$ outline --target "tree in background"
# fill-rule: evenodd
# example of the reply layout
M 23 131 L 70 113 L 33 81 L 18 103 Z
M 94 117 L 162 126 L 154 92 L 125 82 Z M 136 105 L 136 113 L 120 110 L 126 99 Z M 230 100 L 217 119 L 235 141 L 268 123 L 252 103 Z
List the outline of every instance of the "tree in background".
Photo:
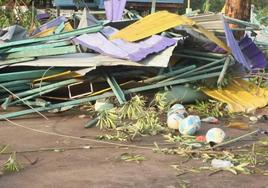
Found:
M 203 4 L 203 10 L 205 13 L 208 12 L 220 12 L 224 6 L 225 2 L 225 0 L 205 0 L 205 2 Z
M 35 18 L 36 12 L 35 7 L 33 10 L 30 4 L 31 0 L 0 0 L 0 29 L 8 26 L 17 24 L 27 28 L 33 28 L 34 26 L 39 24 Z M 28 7 L 28 10 L 24 11 L 20 6 L 23 6 Z
M 242 20 L 247 21 L 250 19 L 251 1 L 252 0 L 226 0 L 225 15 L 226 15 L 230 17 Z
M 229 16 L 229 17 L 241 20 L 248 21 L 249 21 L 250 17 L 251 7 L 251 0 L 226 0 L 225 15 Z M 234 34 L 236 39 L 242 39 L 240 38 L 244 36 L 244 31 L 236 31 Z M 230 27 L 234 28 L 238 26 L 236 25 L 230 24 Z

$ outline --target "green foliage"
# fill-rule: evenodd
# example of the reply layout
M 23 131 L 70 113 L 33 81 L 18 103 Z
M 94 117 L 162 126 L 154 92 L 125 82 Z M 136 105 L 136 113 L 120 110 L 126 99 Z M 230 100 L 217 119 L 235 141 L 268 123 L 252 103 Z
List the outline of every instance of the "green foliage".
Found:
M 220 12 L 224 6 L 225 2 L 225 0 L 206 0 L 204 4 L 206 6 L 203 6 L 203 9 L 206 13 L 206 8 L 207 10 L 207 11 L 214 12 Z
M 0 28 L 4 28 L 9 26 L 13 24 L 12 23 L 16 22 L 14 21 L 14 17 L 11 13 L 11 11 L 8 11 L 0 9 L 0 16 L 1 14 L 0 19 Z
M 30 29 L 34 26 L 39 26 L 40 24 L 35 18 L 35 17 L 37 13 L 35 8 L 29 7 L 27 11 L 23 12 L 20 7 L 21 5 L 26 6 L 27 6 L 30 1 L 31 0 L 20 0 L 14 1 L 12 4 L 10 1 L 6 1 L 2 0 L 0 3 L 2 5 L 9 5 L 5 8 L 0 7 L 0 16 L 1 14 L 0 21 L 0 28 L 2 28 L 17 24 L 22 26 L 28 29 Z
M 122 153 L 120 157 L 121 159 L 122 160 L 123 160 L 127 162 L 131 162 L 133 161 L 137 163 L 141 163 L 140 162 L 145 160 L 145 157 L 144 157 L 140 155 L 136 155 L 132 153 L 123 153 L 123 155 Z
M 99 136 L 97 136 L 97 139 L 102 140 L 118 141 L 119 141 L 123 142 L 128 140 L 128 135 L 125 133 L 120 131 L 116 131 L 116 133 L 111 135 L 107 134 Z
M 119 110 L 113 109 L 104 111 L 99 113 L 99 120 L 97 126 L 101 129 L 111 129 L 117 132 L 116 134 L 100 136 L 97 138 L 100 139 L 118 141 L 125 141 L 128 139 L 133 140 L 135 136 L 139 135 L 143 136 L 148 135 L 155 135 L 163 131 L 165 129 L 162 125 L 158 116 L 159 115 L 155 110 L 155 108 L 147 108 L 145 111 L 145 104 L 146 102 L 143 96 L 136 95 Z M 120 122 L 120 120 L 124 120 L 124 122 Z
M 154 97 L 153 101 L 152 102 L 153 105 L 157 107 L 160 111 L 165 112 L 167 112 L 168 108 L 169 109 L 173 102 L 176 102 L 174 101 L 168 101 L 167 96 L 167 92 L 157 92 Z
M 261 9 L 257 11 L 257 18 L 260 22 L 261 24 L 268 25 L 268 4 L 267 7 Z
M 202 116 L 212 116 L 217 118 L 218 117 L 224 117 L 222 116 L 227 115 L 227 111 L 225 114 L 224 112 L 225 104 L 217 101 L 210 100 L 208 101 L 197 101 L 195 105 L 191 105 L 189 109 L 190 111 L 195 112 L 201 115 Z
M 132 99 L 125 104 L 123 106 L 120 111 L 121 115 L 121 118 L 128 118 L 132 120 L 138 119 L 139 117 L 143 115 L 144 112 L 145 102 L 144 98 L 145 97 L 136 95 L 137 96 L 132 97 Z
M 4 172 L 19 172 L 22 168 L 22 167 L 19 163 L 16 158 L 16 154 L 14 151 L 10 156 L 8 160 L 4 163 L 2 167 Z
M 191 8 L 194 10 L 198 10 L 198 9 L 202 11 L 219 12 L 221 11 L 224 5 L 225 1 L 226 0 L 192 0 L 191 3 Z M 183 7 L 180 11 L 179 10 L 180 14 L 184 14 L 187 6 L 187 1 L 184 1 L 184 3 Z
M 99 119 L 98 124 L 97 122 L 97 126 L 101 129 L 116 129 L 117 126 L 118 116 L 116 112 L 116 109 L 112 108 L 114 109 L 106 110 L 102 111 L 98 113 Z
M 164 129 L 158 117 L 157 113 L 153 112 L 154 111 L 150 111 L 148 112 L 147 112 L 137 120 L 137 121 L 131 128 L 133 132 L 134 132 L 133 137 L 138 134 L 143 135 L 155 135 L 159 133 Z
M 256 6 L 257 10 L 258 8 L 259 10 L 264 8 L 268 6 L 268 1 L 266 0 L 252 0 L 252 3 Z

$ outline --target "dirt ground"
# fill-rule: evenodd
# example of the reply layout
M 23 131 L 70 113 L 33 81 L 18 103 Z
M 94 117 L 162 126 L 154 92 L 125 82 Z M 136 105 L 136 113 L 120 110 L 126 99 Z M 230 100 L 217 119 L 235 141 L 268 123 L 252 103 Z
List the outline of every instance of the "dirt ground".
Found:
M 35 152 L 31 153 L 17 154 L 18 159 L 23 164 L 24 169 L 18 173 L 0 175 L 0 188 L 62 188 L 121 188 L 136 188 L 140 187 L 149 188 L 172 188 L 183 187 L 184 182 L 188 182 L 186 187 L 203 188 L 225 188 L 229 187 L 254 188 L 268 188 L 268 180 L 267 176 L 253 175 L 234 175 L 228 172 L 222 172 L 209 176 L 209 172 L 188 174 L 177 176 L 177 172 L 169 165 L 178 164 L 186 160 L 174 155 L 157 154 L 150 150 L 129 148 L 129 149 L 99 144 L 93 142 L 61 137 L 39 133 L 15 126 L 5 121 L 0 121 L 0 143 L 9 145 L 14 150 L 19 151 L 53 147 L 74 147 L 87 145 L 92 146 L 108 146 L 105 148 L 100 148 L 67 150 L 62 152 L 48 151 L 50 152 Z M 47 120 L 40 118 L 41 117 L 15 120 L 15 122 L 30 128 L 62 134 L 94 139 L 96 135 L 103 135 L 104 133 L 96 128 L 85 129 L 83 126 L 89 119 L 78 118 L 78 114 L 68 113 L 51 117 Z M 120 155 L 127 152 L 138 154 L 143 156 L 147 159 L 139 164 L 133 162 L 127 162 L 120 160 Z M 153 144 L 153 142 L 162 143 L 162 136 L 146 137 L 134 144 L 140 145 Z M 244 134 L 246 131 L 225 128 L 226 133 L 231 136 Z M 198 160 L 191 160 L 184 164 L 189 166 L 202 165 L 202 162 Z M 9 157 L 0 155 L 0 164 Z M 204 132 L 214 125 L 205 125 L 203 129 Z M 267 123 L 264 122 L 257 125 L 263 127 L 267 127 Z M 26 158 L 32 161 L 39 159 L 33 166 Z

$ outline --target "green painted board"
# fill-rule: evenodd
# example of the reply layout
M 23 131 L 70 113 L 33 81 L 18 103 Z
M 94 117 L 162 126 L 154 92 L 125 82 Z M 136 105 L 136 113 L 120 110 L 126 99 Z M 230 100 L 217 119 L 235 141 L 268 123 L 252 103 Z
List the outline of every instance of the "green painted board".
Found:
M 51 70 L 48 71 L 44 69 L 45 70 L 40 70 L 24 71 L 8 73 L 4 73 L 0 74 L 0 83 L 4 82 L 8 82 L 16 80 L 30 79 L 34 79 L 41 78 L 44 74 L 45 72 L 45 76 L 50 76 L 59 73 L 63 71 Z
M 54 32 L 54 34 L 58 34 L 62 32 L 65 26 L 65 24 L 63 21 L 56 29 Z
M 3 49 L 13 47 L 19 45 L 25 45 L 33 43 L 50 41 L 62 39 L 72 37 L 83 34 L 88 33 L 92 33 L 100 31 L 103 27 L 102 25 L 95 25 L 93 26 L 84 28 L 62 33 L 49 36 L 37 38 L 34 38 L 22 40 L 11 42 L 5 43 L 0 45 L 0 49 Z
M 0 54 L 7 53 L 19 52 L 21 51 L 34 50 L 50 48 L 65 46 L 69 45 L 72 43 L 69 41 L 62 41 L 58 42 L 55 42 L 42 44 L 36 45 L 37 44 L 26 46 L 11 48 L 6 50 L 2 50 L 1 49 Z
M 33 57 L 30 57 L 26 58 L 22 58 L 14 59 L 1 61 L 0 59 L 0 65 L 8 65 L 20 63 L 31 61 L 35 60 L 35 58 Z
M 76 53 L 77 51 L 76 46 L 65 46 L 67 47 L 62 47 L 52 48 L 42 49 L 30 50 L 18 52 L 12 53 L 6 56 L 5 58 L 8 59 L 22 58 L 35 57 L 49 56 L 54 55 L 58 55 L 67 54 Z
M 47 107 L 42 107 L 15 112 L 10 113 L 6 114 L 0 115 L 0 120 L 2 119 L 3 120 L 7 118 L 13 118 L 33 113 L 37 111 L 41 112 L 44 111 L 60 108 L 64 107 L 80 105 L 89 102 L 105 98 L 114 96 L 114 93 L 105 93 L 105 94 L 94 96 L 89 97 L 81 99 L 71 101 L 55 104 L 53 104 Z M 188 82 L 199 80 L 216 77 L 220 75 L 220 72 L 216 72 L 218 73 L 213 73 L 204 75 L 194 76 L 190 78 L 180 79 L 172 81 L 166 83 L 149 85 L 131 89 L 124 91 L 124 94 L 128 94 L 140 92 L 159 88 L 164 87 L 170 85 L 176 85 L 186 83 L 190 83 Z

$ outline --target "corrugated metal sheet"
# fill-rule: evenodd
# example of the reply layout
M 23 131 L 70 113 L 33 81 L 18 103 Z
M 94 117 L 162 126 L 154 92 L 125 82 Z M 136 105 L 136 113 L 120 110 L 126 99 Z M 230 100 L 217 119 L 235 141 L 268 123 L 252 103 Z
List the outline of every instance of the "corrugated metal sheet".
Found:
M 194 22 L 186 17 L 175 14 L 170 13 L 166 11 L 159 11 L 159 12 L 149 15 L 125 28 L 117 33 L 111 36 L 111 39 L 116 39 L 120 38 L 130 42 L 134 42 L 148 37 L 161 32 L 180 25 L 192 25 L 195 23 Z
M 202 26 L 206 29 L 210 31 L 219 32 L 224 32 L 224 28 L 221 16 L 220 14 L 203 14 L 205 15 L 200 15 L 191 17 L 189 17 L 199 25 Z
M 117 29 L 107 26 L 102 31 L 102 33 L 85 34 L 77 37 L 72 40 L 77 44 L 79 44 L 83 46 L 105 55 L 122 59 L 127 59 L 136 62 L 140 61 L 148 56 L 149 54 L 158 53 L 168 47 L 176 44 L 177 40 L 169 38 L 163 36 L 155 35 L 145 40 L 141 41 L 137 43 L 130 43 L 120 39 L 115 40 L 111 41 L 107 39 L 110 35 L 118 31 Z
M 225 43 L 218 38 L 211 32 L 207 30 L 203 27 L 198 25 L 192 20 L 186 17 L 164 11 L 160 11 L 158 12 L 145 17 L 142 19 L 121 30 L 117 33 L 111 36 L 110 40 L 120 38 L 125 40 L 127 41 L 134 42 L 162 32 L 175 27 L 182 25 L 186 25 L 194 27 L 196 29 L 203 34 L 209 39 L 215 43 L 226 51 L 230 52 L 230 50 Z
M 239 42 L 236 40 L 231 30 L 227 21 L 224 17 L 222 17 L 224 25 L 224 28 L 228 45 L 232 50 L 232 53 L 236 60 L 246 68 L 249 70 L 257 68 L 265 68 L 267 63 L 264 54 L 261 52 L 250 38 L 246 36 Z
M 19 66 L 23 66 L 44 67 L 51 67 L 49 66 L 58 67 L 86 67 L 109 66 L 116 66 L 120 65 L 127 66 L 136 66 L 159 67 L 167 67 L 170 59 L 172 55 L 173 51 L 176 46 L 177 45 L 174 45 L 157 54 L 151 56 L 138 63 L 136 62 L 114 58 L 111 57 L 98 54 L 88 53 L 82 53 L 63 55 L 46 57 L 42 57 L 34 61 L 32 61 L 10 65 L 10 67 Z M 6 66 L 2 66 L 0 69 L 5 67 Z
M 225 88 L 224 89 L 204 90 L 203 91 L 204 93 L 213 98 L 228 104 L 228 108 L 230 112 L 251 112 L 258 108 L 260 108 L 265 107 L 268 103 L 268 90 L 257 87 L 256 85 L 240 79 L 236 79 Z

